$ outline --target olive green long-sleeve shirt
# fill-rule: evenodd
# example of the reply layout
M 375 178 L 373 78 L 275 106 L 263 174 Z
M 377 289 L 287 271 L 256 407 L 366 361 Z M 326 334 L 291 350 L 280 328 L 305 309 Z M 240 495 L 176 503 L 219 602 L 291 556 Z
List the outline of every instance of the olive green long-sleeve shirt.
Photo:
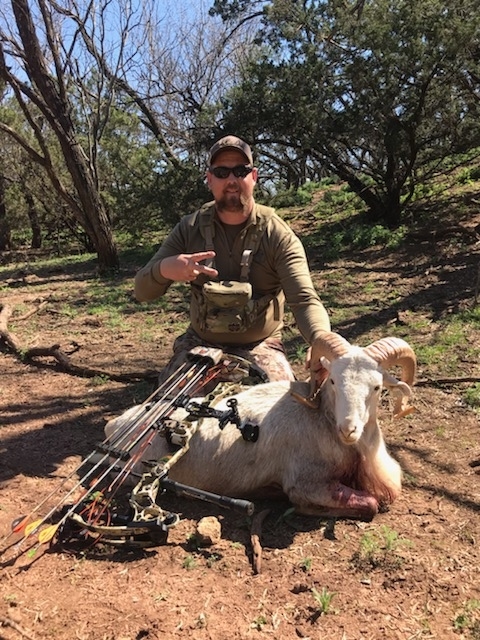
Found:
M 265 223 L 265 207 L 255 204 L 251 215 L 246 224 L 238 234 L 231 247 L 223 225 L 214 213 L 214 205 L 210 204 L 199 211 L 183 217 L 148 263 L 138 271 L 135 280 L 135 296 L 140 301 L 150 301 L 163 296 L 173 281 L 161 277 L 160 264 L 164 258 L 180 254 L 201 252 L 211 248 L 206 246 L 205 232 L 202 228 L 208 215 L 211 222 L 214 249 L 216 253 L 215 264 L 219 280 L 239 280 L 241 256 L 246 247 L 245 238 L 257 229 L 259 224 L 264 227 L 259 246 L 253 257 L 248 279 L 251 284 L 255 299 L 268 294 L 274 296 L 266 310 L 248 330 L 242 333 L 214 333 L 201 330 L 198 320 L 195 300 L 197 296 L 192 296 L 190 307 L 190 319 L 192 328 L 206 341 L 211 343 L 247 345 L 272 337 L 280 339 L 283 323 L 285 300 L 292 310 L 299 330 L 307 343 L 311 343 L 320 332 L 330 330 L 330 323 L 327 312 L 313 286 L 303 245 L 287 224 L 271 210 Z M 201 292 L 201 286 L 207 279 L 201 274 L 192 284 L 196 292 Z

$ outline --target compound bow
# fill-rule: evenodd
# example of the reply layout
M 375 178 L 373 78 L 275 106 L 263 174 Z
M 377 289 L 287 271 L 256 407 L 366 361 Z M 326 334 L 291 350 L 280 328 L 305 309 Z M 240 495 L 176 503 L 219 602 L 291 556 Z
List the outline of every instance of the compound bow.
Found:
M 245 440 L 255 442 L 258 437 L 258 425 L 241 424 L 234 398 L 229 400 L 225 411 L 219 411 L 210 406 L 213 395 L 200 404 L 190 400 L 194 395 L 205 395 L 206 389 L 224 380 L 239 381 L 249 374 L 249 363 L 241 358 L 225 356 L 221 350 L 202 347 L 196 347 L 189 352 L 186 362 L 133 411 L 111 438 L 103 441 L 49 494 L 28 514 L 15 519 L 9 532 L 0 543 L 1 555 L 8 549 L 4 544 L 13 536 L 22 536 L 13 545 L 17 558 L 26 542 L 31 541 L 31 554 L 42 544 L 56 542 L 63 545 L 73 541 L 87 541 L 91 544 L 101 540 L 115 546 L 152 547 L 166 543 L 169 529 L 178 523 L 179 515 L 164 510 L 156 503 L 159 491 L 172 491 L 178 496 L 187 496 L 207 501 L 252 515 L 255 507 L 251 502 L 210 493 L 175 482 L 168 478 L 168 472 L 175 463 L 188 449 L 190 440 L 202 417 L 218 418 L 220 430 L 230 423 L 237 425 Z M 159 435 L 166 437 L 174 451 L 168 459 L 144 464 L 148 467 L 145 473 L 139 474 L 134 470 L 145 455 L 154 438 Z M 135 477 L 139 480 L 130 494 L 128 514 L 122 514 L 115 500 L 116 495 L 128 477 Z M 73 480 L 73 485 L 42 517 L 36 517 L 69 482 Z M 188 415 L 185 421 L 179 422 L 169 417 L 178 408 L 186 409 Z

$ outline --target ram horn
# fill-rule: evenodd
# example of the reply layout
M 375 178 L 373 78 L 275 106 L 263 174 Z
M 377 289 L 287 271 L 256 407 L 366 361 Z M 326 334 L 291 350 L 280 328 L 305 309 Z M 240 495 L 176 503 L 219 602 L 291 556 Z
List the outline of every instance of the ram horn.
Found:
M 296 393 L 292 393 L 293 397 L 300 402 L 310 408 L 318 408 L 318 403 L 317 392 L 319 387 L 316 383 L 316 375 L 313 367 L 323 356 L 329 360 L 332 361 L 348 352 L 352 346 L 346 339 L 334 332 L 324 332 L 314 340 L 311 347 L 310 366 L 310 386 L 309 395 L 305 398 Z
M 378 340 L 365 347 L 364 351 L 386 370 L 392 366 L 397 365 L 402 367 L 401 380 L 411 386 L 414 382 L 416 370 L 416 357 L 414 351 L 407 342 L 400 338 L 389 337 Z
M 387 337 L 378 340 L 364 348 L 364 352 L 374 359 L 381 366 L 386 370 L 393 366 L 397 365 L 401 367 L 401 381 L 410 388 L 414 382 L 417 363 L 415 353 L 408 343 L 399 338 Z M 395 417 L 405 416 L 414 411 L 414 407 L 408 405 L 408 399 L 409 393 L 403 393 L 399 384 L 396 392 L 400 392 L 400 396 L 395 400 L 394 413 Z

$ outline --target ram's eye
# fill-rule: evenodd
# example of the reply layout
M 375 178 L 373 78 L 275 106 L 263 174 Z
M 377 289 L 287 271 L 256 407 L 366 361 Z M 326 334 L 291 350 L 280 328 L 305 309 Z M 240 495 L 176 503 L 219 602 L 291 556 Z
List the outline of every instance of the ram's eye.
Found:
M 335 384 L 333 379 L 331 378 L 330 377 L 330 382 L 333 386 Z
M 380 385 L 378 385 L 374 387 L 374 391 L 376 391 L 380 390 Z

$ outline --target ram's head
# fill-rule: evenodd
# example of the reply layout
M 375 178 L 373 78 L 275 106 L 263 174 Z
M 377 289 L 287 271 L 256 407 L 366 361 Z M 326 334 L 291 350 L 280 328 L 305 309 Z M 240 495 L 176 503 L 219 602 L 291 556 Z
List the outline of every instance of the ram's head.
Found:
M 336 424 L 343 442 L 354 443 L 362 436 L 364 426 L 376 420 L 376 411 L 382 387 L 390 388 L 395 398 L 394 407 L 394 415 L 398 417 L 410 413 L 414 409 L 408 404 L 416 370 L 416 357 L 411 347 L 404 340 L 397 338 L 382 338 L 364 348 L 353 346 L 340 335 L 332 332 L 326 332 L 313 343 L 311 353 L 310 376 L 310 392 L 307 398 L 295 397 L 309 407 L 318 408 L 321 399 L 320 386 L 327 385 L 331 388 L 325 391 L 334 395 L 334 408 Z M 390 373 L 389 369 L 398 365 L 401 369 L 400 380 Z M 320 361 L 324 369 L 323 379 L 319 385 L 318 365 Z

